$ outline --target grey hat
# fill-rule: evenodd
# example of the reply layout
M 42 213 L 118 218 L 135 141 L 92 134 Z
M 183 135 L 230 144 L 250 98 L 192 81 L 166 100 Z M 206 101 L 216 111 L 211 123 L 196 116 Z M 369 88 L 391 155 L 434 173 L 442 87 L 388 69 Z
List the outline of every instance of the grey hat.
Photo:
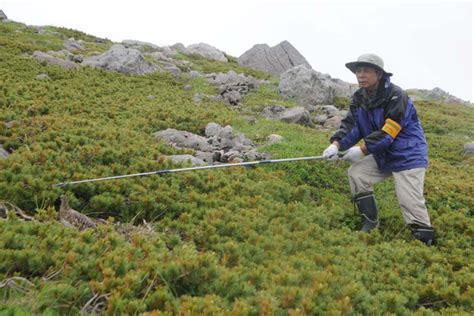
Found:
M 383 67 L 384 65 L 382 58 L 375 54 L 363 54 L 356 60 L 358 61 L 350 62 L 345 64 L 348 69 L 355 73 L 358 66 L 371 66 L 376 68 L 382 71 L 387 76 L 392 76 L 393 74 L 386 71 L 385 71 Z

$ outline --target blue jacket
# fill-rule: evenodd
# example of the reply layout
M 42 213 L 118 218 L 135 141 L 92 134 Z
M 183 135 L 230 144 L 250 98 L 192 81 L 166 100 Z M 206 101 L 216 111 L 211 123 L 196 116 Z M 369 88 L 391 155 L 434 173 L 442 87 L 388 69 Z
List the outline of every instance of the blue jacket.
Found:
M 357 90 L 352 97 L 349 110 L 347 116 L 342 120 L 340 129 L 331 137 L 331 142 L 337 140 L 341 146 L 339 150 L 343 151 L 348 149 L 364 139 L 368 152 L 373 155 L 380 170 L 390 172 L 422 167 L 426 168 L 428 164 L 428 150 L 425 136 L 414 105 L 412 101 L 404 90 L 390 82 L 388 77 L 381 82 L 374 98 L 370 100 L 364 97 L 362 89 Z

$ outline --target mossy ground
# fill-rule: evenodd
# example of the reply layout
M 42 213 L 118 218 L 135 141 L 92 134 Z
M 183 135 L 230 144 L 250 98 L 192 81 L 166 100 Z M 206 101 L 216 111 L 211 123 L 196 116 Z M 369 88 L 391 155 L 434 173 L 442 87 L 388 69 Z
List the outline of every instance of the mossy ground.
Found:
M 370 234 L 357 233 L 358 218 L 350 201 L 345 162 L 295 162 L 252 168 L 239 168 L 136 178 L 59 188 L 51 186 L 59 182 L 180 167 L 163 160 L 163 155 L 181 152 L 153 139 L 152 133 L 161 129 L 174 128 L 202 134 L 207 123 L 230 124 L 247 135 L 275 158 L 319 155 L 327 145 L 330 132 L 261 119 L 249 121 L 241 117 L 259 111 L 267 105 L 295 106 L 293 102 L 279 99 L 276 79 L 236 65 L 234 58 L 229 64 L 211 62 L 195 57 L 186 57 L 196 70 L 211 72 L 234 70 L 256 76 L 270 82 L 246 96 L 243 107 L 237 110 L 215 101 L 193 102 L 193 93 L 214 93 L 205 81 L 157 73 L 141 77 L 129 76 L 86 68 L 70 71 L 37 62 L 29 56 L 34 50 L 60 50 L 65 38 L 73 37 L 87 41 L 85 54 L 106 50 L 112 43 L 96 43 L 93 37 L 73 30 L 50 28 L 43 35 L 16 23 L 0 23 L 0 121 L 13 122 L 11 128 L 0 123 L 0 143 L 13 154 L 0 163 L 0 199 L 11 201 L 38 219 L 34 222 L 25 222 L 15 218 L 0 221 L 0 281 L 17 275 L 34 283 L 25 290 L 6 286 L 0 289 L 0 312 L 7 314 L 78 314 L 94 296 L 101 298 L 93 304 L 105 303 L 106 314 L 133 314 L 155 311 L 159 314 L 293 314 L 471 314 L 474 302 L 474 213 L 474 157 L 463 157 L 463 143 L 473 140 L 474 111 L 466 107 L 420 102 L 416 105 L 429 142 L 430 166 L 426 175 L 425 193 L 433 224 L 437 228 L 438 245 L 430 248 L 412 239 L 402 220 L 391 180 L 375 187 L 383 221 L 380 229 Z M 82 233 L 55 222 L 58 196 L 68 194 L 72 207 L 91 216 L 138 224 L 146 219 L 157 231 L 153 236 L 135 235 L 129 238 L 115 232 L 111 223 Z M 266 136 L 274 133 L 282 135 L 286 139 L 279 144 L 265 145 Z M 41 73 L 49 74 L 50 80 L 34 80 Z M 189 84 L 194 88 L 186 92 L 184 86 Z

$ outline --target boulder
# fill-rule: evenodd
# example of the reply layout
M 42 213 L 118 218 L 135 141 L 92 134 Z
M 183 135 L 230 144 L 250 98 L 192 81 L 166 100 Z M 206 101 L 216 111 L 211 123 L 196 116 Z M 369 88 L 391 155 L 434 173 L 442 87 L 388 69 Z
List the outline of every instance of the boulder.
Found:
M 207 137 L 211 137 L 216 136 L 218 135 L 222 128 L 222 126 L 216 123 L 212 122 L 207 124 L 205 130 L 205 134 Z
M 271 134 L 267 136 L 267 143 L 269 144 L 273 144 L 278 143 L 284 140 L 284 137 L 280 135 L 276 134 Z
M 464 146 L 464 154 L 467 155 L 474 155 L 474 142 L 468 142 L 470 143 L 465 143 Z
M 287 123 L 292 123 L 301 125 L 306 126 L 310 126 L 311 124 L 311 119 L 309 111 L 303 107 L 295 107 L 286 110 L 279 115 L 279 120 L 280 120 Z
M 140 41 L 134 40 L 124 40 L 120 43 L 127 48 L 131 48 L 136 49 L 142 52 L 149 51 L 156 51 L 160 50 L 160 46 L 147 42 Z
M 171 160 L 175 163 L 184 163 L 189 162 L 194 166 L 204 165 L 206 164 L 203 160 L 188 154 L 183 154 L 185 155 L 174 155 L 166 156 L 167 159 Z
M 341 124 L 341 120 L 342 120 L 340 116 L 335 116 L 330 118 L 325 121 L 323 126 L 326 128 L 335 130 L 339 128 Z
M 162 140 L 178 148 L 188 148 L 201 151 L 208 152 L 212 152 L 212 146 L 210 146 L 206 138 L 186 131 L 181 131 L 174 129 L 167 129 L 162 131 L 156 132 L 153 134 L 156 140 Z
M 250 49 L 248 50 L 238 58 L 238 63 L 243 66 L 267 72 L 275 75 L 279 75 L 292 68 L 298 65 L 303 65 L 311 70 L 311 65 L 306 60 L 288 41 L 284 41 L 273 47 L 270 47 L 266 44 L 259 44 L 255 45 Z
M 126 74 L 133 74 L 142 75 L 154 72 L 158 70 L 157 66 L 152 64 L 145 60 L 142 54 L 138 50 L 131 48 L 127 48 L 120 44 L 114 44 L 110 50 L 103 54 L 87 58 L 82 63 L 82 65 L 91 67 L 102 68 L 108 71 L 114 71 Z
M 172 45 L 171 44 L 170 48 L 176 51 L 180 52 L 184 52 L 186 49 L 185 45 L 181 43 L 176 43 Z
M 279 90 L 283 98 L 288 99 L 295 99 L 299 104 L 308 108 L 313 105 L 320 104 L 328 104 L 333 103 L 335 96 L 343 96 L 348 97 L 354 92 L 356 88 L 355 86 L 337 79 L 332 79 L 329 75 L 325 75 L 302 65 L 291 68 L 280 76 Z
M 50 54 L 39 51 L 35 51 L 32 56 L 37 60 L 41 62 L 46 62 L 46 63 L 59 66 L 63 68 L 69 69 L 73 69 L 78 67 L 79 66 L 75 63 L 71 61 L 56 57 L 50 55 Z
M 228 61 L 223 52 L 212 46 L 208 44 L 204 43 L 201 43 L 197 44 L 192 44 L 186 47 L 186 48 L 183 53 L 190 55 L 195 54 L 211 60 L 214 60 L 224 62 L 228 62 Z
M 66 40 L 65 40 L 63 44 L 67 51 L 72 52 L 73 52 L 84 49 L 83 42 L 82 40 L 78 41 L 77 42 L 74 38 L 70 38 Z

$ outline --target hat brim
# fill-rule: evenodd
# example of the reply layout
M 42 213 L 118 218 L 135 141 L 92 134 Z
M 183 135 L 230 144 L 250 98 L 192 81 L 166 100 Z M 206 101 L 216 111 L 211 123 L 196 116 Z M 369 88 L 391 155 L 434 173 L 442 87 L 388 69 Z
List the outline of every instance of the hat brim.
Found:
M 345 64 L 345 66 L 355 74 L 356 72 L 356 68 L 360 66 L 367 66 L 375 68 L 380 70 L 387 76 L 392 76 L 393 74 L 384 70 L 377 65 L 369 62 L 364 62 L 357 61 L 353 62 L 350 62 Z

